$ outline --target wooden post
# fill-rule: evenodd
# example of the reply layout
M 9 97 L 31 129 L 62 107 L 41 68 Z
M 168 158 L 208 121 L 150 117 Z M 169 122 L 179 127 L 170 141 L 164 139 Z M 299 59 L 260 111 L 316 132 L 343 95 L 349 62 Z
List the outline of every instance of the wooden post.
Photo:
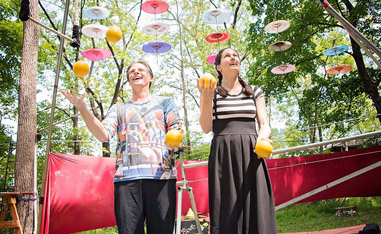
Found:
M 18 192 L 2 192 L 0 195 L 2 198 L 2 209 L 0 215 L 0 234 L 3 228 L 12 229 L 13 227 L 16 231 L 16 234 L 23 234 L 16 206 L 16 195 L 17 195 L 21 194 Z M 9 210 L 12 219 L 6 222 L 6 218 Z

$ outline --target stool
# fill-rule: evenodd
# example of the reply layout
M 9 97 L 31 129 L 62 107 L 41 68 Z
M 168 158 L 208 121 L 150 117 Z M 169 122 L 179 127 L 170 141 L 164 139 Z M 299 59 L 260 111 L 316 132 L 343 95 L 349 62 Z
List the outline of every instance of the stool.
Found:
M 19 218 L 16 207 L 16 195 L 20 195 L 20 192 L 1 192 L 0 195 L 2 198 L 2 209 L 0 215 L 0 234 L 2 230 L 3 229 L 8 228 L 13 228 L 16 230 L 16 234 L 23 234 Z M 8 212 L 8 211 L 10 212 L 12 220 L 8 221 L 5 220 Z
M 351 213 L 350 214 L 352 218 L 354 214 L 357 214 L 356 207 L 357 206 L 348 206 L 346 207 L 338 207 L 336 208 L 336 212 L 337 216 L 347 215 L 346 214 L 345 210 L 351 210 L 347 212 Z

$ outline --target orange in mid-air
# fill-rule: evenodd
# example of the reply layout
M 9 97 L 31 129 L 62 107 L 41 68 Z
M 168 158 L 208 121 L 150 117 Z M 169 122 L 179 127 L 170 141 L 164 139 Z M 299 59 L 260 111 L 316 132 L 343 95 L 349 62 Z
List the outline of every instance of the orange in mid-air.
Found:
M 73 66 L 73 71 L 75 75 L 82 78 L 86 76 L 89 72 L 89 67 L 87 63 L 81 60 L 77 61 Z
M 117 26 L 112 26 L 107 30 L 106 35 L 106 37 L 108 41 L 115 43 L 119 41 L 122 37 L 122 33 L 121 29 Z

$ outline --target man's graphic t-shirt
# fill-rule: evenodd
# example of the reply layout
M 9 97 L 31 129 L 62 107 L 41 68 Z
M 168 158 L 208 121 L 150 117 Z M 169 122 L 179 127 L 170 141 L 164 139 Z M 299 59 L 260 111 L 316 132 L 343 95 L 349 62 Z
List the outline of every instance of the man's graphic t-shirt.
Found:
M 176 179 L 176 168 L 174 167 L 175 159 L 168 152 L 164 144 L 164 140 L 166 132 L 171 129 L 181 129 L 180 121 L 177 108 L 170 97 L 151 96 L 146 102 L 138 103 L 126 102 L 122 104 L 116 104 L 110 109 L 102 123 L 108 133 L 110 139 L 117 133 L 119 143 L 116 164 L 114 182 L 142 179 Z

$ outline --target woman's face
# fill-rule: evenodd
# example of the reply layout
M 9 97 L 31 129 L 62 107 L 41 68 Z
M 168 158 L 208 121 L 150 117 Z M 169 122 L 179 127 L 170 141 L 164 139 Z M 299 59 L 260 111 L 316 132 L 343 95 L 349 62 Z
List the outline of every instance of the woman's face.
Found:
M 225 49 L 222 53 L 221 59 L 221 63 L 220 64 L 216 66 L 217 70 L 221 72 L 223 74 L 231 73 L 232 72 L 236 72 L 238 73 L 240 69 L 240 60 L 238 54 L 235 50 L 231 49 Z
M 153 79 L 150 74 L 147 67 L 144 65 L 140 63 L 136 63 L 132 65 L 128 72 L 129 84 L 130 82 L 131 87 L 140 86 L 149 86 Z

